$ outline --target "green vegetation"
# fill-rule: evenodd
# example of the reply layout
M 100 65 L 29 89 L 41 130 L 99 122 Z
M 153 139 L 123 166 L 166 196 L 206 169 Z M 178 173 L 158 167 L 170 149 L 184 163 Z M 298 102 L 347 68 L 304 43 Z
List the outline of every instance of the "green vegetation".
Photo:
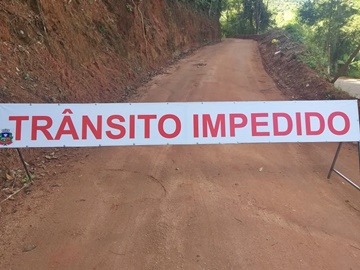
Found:
M 360 19 L 360 1 L 344 0 L 320 0 L 318 1 L 306 1 L 298 10 L 295 24 L 301 25 L 302 29 L 305 46 L 309 49 L 308 58 L 318 56 L 319 63 L 326 68 L 327 75 L 335 75 L 338 71 L 340 66 L 344 64 L 348 59 L 350 55 L 355 49 L 360 41 L 360 29 L 358 26 Z M 352 67 L 357 64 L 352 62 Z M 356 73 L 354 69 L 350 72 Z M 318 49 L 314 53 L 314 48 Z
M 327 77 L 337 77 L 339 71 L 347 71 L 344 75 L 360 78 L 360 56 L 357 50 L 360 45 L 360 0 L 223 0 L 221 5 L 222 11 L 220 20 L 222 27 L 223 35 L 227 37 L 231 36 L 263 33 L 271 27 L 283 28 L 295 41 L 304 45 L 307 53 L 299 58 L 305 63 Z M 199 2 L 212 2 L 209 0 L 199 0 Z
M 270 9 L 273 15 L 272 18 L 274 22 L 277 27 L 283 27 L 288 23 L 296 18 L 296 15 L 297 11 L 300 7 L 306 0 L 270 0 L 268 1 L 269 11 Z
M 267 4 L 265 4 L 263 0 L 227 0 L 223 2 L 222 8 L 223 10 L 222 15 L 220 19 L 224 36 L 246 35 L 257 34 L 261 33 L 268 29 L 271 24 L 271 14 Z
M 184 2 L 194 6 L 197 10 L 208 13 L 209 16 L 218 16 L 220 13 L 222 9 L 222 4 L 223 0 L 167 0 L 171 2 L 176 2 L 176 1 L 180 2 Z
M 303 44 L 306 50 L 306 54 L 299 58 L 312 68 L 316 69 L 319 73 L 329 78 L 339 76 L 338 72 L 343 66 L 344 75 L 360 78 L 360 56 L 356 53 L 352 55 L 360 43 L 360 0 L 316 0 L 292 1 L 286 1 L 287 9 L 281 8 L 277 9 L 281 11 L 277 18 L 287 10 L 291 10 L 293 16 L 287 16 L 292 19 L 285 20 L 281 23 L 277 22 L 277 26 L 282 28 L 296 41 Z M 274 6 L 280 6 L 279 2 Z M 275 3 L 280 1 L 274 0 Z

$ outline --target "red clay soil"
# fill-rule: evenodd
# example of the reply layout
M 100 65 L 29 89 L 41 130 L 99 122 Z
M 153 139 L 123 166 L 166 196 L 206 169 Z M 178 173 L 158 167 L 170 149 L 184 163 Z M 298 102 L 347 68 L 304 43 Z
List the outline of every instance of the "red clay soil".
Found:
M 160 146 L 150 147 L 116 147 L 83 149 L 80 156 L 74 159 L 57 152 L 48 154 L 46 168 L 54 174 L 39 181 L 26 199 L 6 202 L 6 209 L 12 209 L 15 213 L 1 213 L 0 230 L 0 257 L 2 269 L 291 269 L 360 269 L 360 198 L 358 192 L 335 175 L 328 181 L 326 177 L 337 144 L 242 144 L 235 145 Z M 170 68 L 139 89 L 140 97 L 130 98 L 132 102 L 284 100 L 288 99 L 264 70 L 256 41 L 233 39 L 211 46 L 205 47 Z M 353 179 L 358 179 L 358 165 L 356 147 L 345 143 L 336 167 Z
M 126 87 L 141 75 L 146 75 L 150 71 L 161 66 L 171 59 L 202 44 L 219 40 L 219 29 L 217 19 L 200 14 L 177 2 L 159 0 L 151 1 L 121 1 L 117 0 L 97 1 L 51 1 L 30 0 L 26 1 L 1 1 L 0 6 L 0 52 L 1 56 L 0 71 L 1 102 L 110 102 L 123 101 L 129 94 Z
M 137 148 L 72 149 L 48 149 L 24 150 L 24 156 L 35 179 L 34 184 L 0 206 L 0 269 L 178 269 L 356 269 L 360 267 L 357 259 L 360 255 L 359 222 L 360 202 L 356 191 L 335 177 L 330 183 L 324 180 L 335 146 L 329 145 L 308 144 L 304 145 L 262 145 Z M 135 90 L 170 62 L 204 44 L 219 40 L 218 20 L 196 12 L 176 1 L 71 0 L 67 1 L 0 1 L 0 102 L 59 102 L 190 101 L 314 99 L 341 99 L 349 97 L 329 84 L 296 59 L 302 49 L 292 45 L 286 37 L 276 32 L 259 38 L 257 49 L 255 41 L 231 40 L 204 48 L 170 68 L 140 89 Z M 24 173 L 15 152 L 2 150 L 0 154 L 2 185 L 0 201 L 22 186 Z M 357 178 L 356 152 L 351 145 L 346 145 L 339 166 L 353 178 Z M 275 38 L 280 41 L 276 45 L 270 41 Z M 273 80 L 265 72 L 260 60 Z
M 328 82 L 314 71 L 301 62 L 298 57 L 305 53 L 303 47 L 297 43 L 292 41 L 282 30 L 275 30 L 261 36 L 247 36 L 247 38 L 258 40 L 258 45 L 262 56 L 265 69 L 277 84 L 278 86 L 289 98 L 297 100 L 323 100 L 346 99 L 355 99 L 345 92 L 334 87 L 334 85 Z M 276 43 L 272 41 L 276 39 Z
M 48 103 L 121 102 L 136 94 L 136 88 L 161 71 L 162 67 L 167 65 L 184 54 L 188 53 L 202 45 L 218 41 L 220 36 L 218 18 L 200 13 L 177 1 L 154 0 L 147 1 L 106 0 L 102 1 L 90 0 L 59 1 L 28 0 L 24 1 L 0 1 L 0 103 L 29 103 L 44 102 Z M 24 171 L 17 171 L 22 167 L 15 152 L 2 149 L 0 153 L 0 177 L 5 179 L 4 186 L 11 185 L 5 181 L 16 177 L 16 184 L 22 185 L 18 180 L 24 178 Z M 31 172 L 39 178 L 42 171 L 38 167 L 38 163 L 49 162 L 43 157 L 56 150 L 25 150 L 24 155 L 30 164 Z

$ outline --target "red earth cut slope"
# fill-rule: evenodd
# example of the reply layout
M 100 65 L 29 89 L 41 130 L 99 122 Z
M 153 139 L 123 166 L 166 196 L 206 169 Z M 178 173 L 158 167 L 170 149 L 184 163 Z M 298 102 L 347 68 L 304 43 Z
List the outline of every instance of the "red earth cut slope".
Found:
M 218 18 L 210 17 L 176 1 L 156 0 L 149 1 L 129 0 L 70 0 L 56 1 L 36 0 L 0 1 L 0 103 L 43 103 L 122 102 L 135 94 L 135 88 L 157 73 L 157 70 L 171 61 L 199 46 L 218 41 L 220 34 Z M 18 159 L 14 152 L 3 150 L 0 154 L 0 175 L 6 178 L 5 171 L 14 166 Z M 24 154 L 28 159 L 37 155 L 35 150 L 24 150 Z
M 218 40 L 219 36 L 218 18 L 210 18 L 205 14 L 200 14 L 189 7 L 177 2 L 161 0 L 146 1 L 104 0 L 67 0 L 61 1 L 24 0 L 20 1 L 0 1 L 0 102 L 118 102 L 126 100 L 132 91 L 131 83 L 140 77 L 151 75 L 148 71 L 156 69 L 168 61 L 200 45 Z

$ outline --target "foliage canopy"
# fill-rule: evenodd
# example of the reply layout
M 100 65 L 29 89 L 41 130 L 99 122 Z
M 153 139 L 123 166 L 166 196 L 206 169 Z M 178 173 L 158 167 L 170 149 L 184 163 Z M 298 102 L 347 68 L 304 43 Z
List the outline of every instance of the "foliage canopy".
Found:
M 220 19 L 224 36 L 228 37 L 240 35 L 257 34 L 262 33 L 271 27 L 279 27 L 285 30 L 298 42 L 303 43 L 308 53 L 301 59 L 306 63 L 327 76 L 334 75 L 347 60 L 352 53 L 360 44 L 360 0 L 223 0 L 218 2 L 218 6 L 222 11 Z M 358 54 L 350 64 L 348 75 L 353 76 L 360 77 L 360 57 Z M 211 0 L 202 0 L 204 1 L 211 2 Z
M 258 34 L 264 32 L 271 24 L 271 13 L 268 8 L 268 4 L 265 4 L 263 0 L 225 0 L 222 6 L 223 12 L 220 20 L 222 24 L 223 32 L 225 36 L 229 36 L 249 34 Z

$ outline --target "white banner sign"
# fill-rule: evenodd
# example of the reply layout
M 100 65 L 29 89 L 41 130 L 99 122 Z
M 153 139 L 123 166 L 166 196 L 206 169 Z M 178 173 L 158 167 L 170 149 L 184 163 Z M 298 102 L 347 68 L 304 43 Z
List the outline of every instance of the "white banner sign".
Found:
M 100 146 L 144 145 L 216 144 L 301 142 L 336 142 L 359 141 L 359 125 L 357 100 L 346 100 L 344 101 L 287 101 L 265 102 L 201 102 L 179 103 L 85 104 L 0 104 L 0 146 L 17 148 L 24 147 L 77 147 Z

